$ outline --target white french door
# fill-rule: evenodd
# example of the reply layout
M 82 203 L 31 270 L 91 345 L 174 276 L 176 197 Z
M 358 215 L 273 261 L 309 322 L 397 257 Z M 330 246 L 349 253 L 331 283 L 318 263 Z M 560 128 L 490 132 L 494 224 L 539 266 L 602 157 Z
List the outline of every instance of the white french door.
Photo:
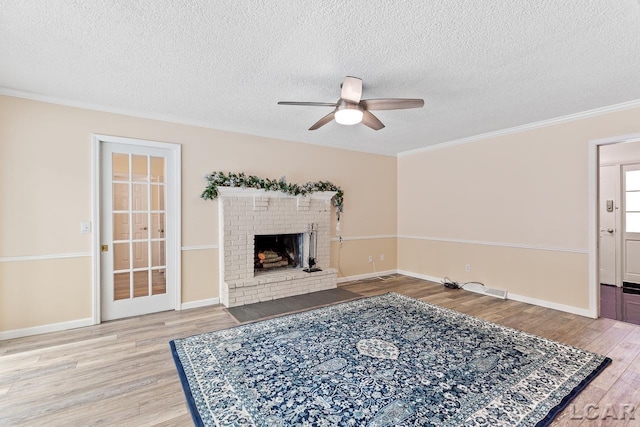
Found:
M 125 143 L 100 141 L 100 195 L 101 217 L 100 242 L 101 246 L 100 269 L 100 305 L 102 321 L 174 309 L 176 305 L 177 252 L 175 219 L 176 211 L 176 152 L 172 149 L 155 147 L 151 144 L 140 145 Z

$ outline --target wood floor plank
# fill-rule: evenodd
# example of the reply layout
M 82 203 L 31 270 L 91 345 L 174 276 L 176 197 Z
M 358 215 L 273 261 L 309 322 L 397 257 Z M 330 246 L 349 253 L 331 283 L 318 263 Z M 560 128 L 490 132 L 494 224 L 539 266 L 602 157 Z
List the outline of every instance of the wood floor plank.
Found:
M 602 332 L 598 330 L 591 329 L 587 327 L 582 329 L 571 335 L 563 338 L 563 342 L 568 345 L 570 345 L 581 348 L 584 348 L 595 340 L 601 335 L 607 331 Z
M 640 355 L 633 360 L 627 368 L 627 370 L 640 374 Z M 640 407 L 639 410 L 640 412 Z
M 602 397 L 598 403 L 598 413 L 605 415 L 606 419 L 602 420 L 602 425 L 607 426 L 636 426 L 640 425 L 640 388 L 637 387 L 640 382 L 640 374 L 630 371 L 626 371 L 621 374 L 614 386 L 610 387 L 606 394 Z
M 11 358 L 7 356 L 4 357 L 0 356 L 0 375 L 20 369 L 23 367 L 29 367 L 34 365 L 39 362 L 42 356 L 37 354 L 30 356 L 26 355 L 21 357 L 19 353 L 18 355 Z
M 139 405 L 134 401 L 129 401 L 126 396 L 116 396 L 114 397 L 109 397 L 97 402 L 80 402 L 73 406 L 69 406 L 61 409 L 54 409 L 47 413 L 38 417 L 32 417 L 29 421 L 29 425 L 65 426 L 89 426 L 130 425 L 129 420 L 136 418 L 139 414 Z
M 570 404 L 567 409 L 555 419 L 553 425 L 556 427 L 562 426 L 573 427 L 583 425 L 583 413 L 588 410 L 589 406 L 587 405 L 597 405 L 599 401 L 603 398 L 607 391 L 592 384 L 589 384 Z
M 175 312 L 171 311 L 113 321 L 85 328 L 0 342 L 0 426 L 73 426 L 78 425 L 189 426 L 192 422 L 168 344 L 170 340 L 240 325 L 221 305 Z M 640 327 L 608 319 L 592 319 L 560 312 L 511 300 L 501 300 L 467 291 L 446 289 L 440 284 L 399 275 L 393 275 L 342 284 L 341 288 L 363 296 L 373 296 L 393 291 L 493 322 L 610 356 L 615 361 L 573 401 L 573 410 L 579 414 L 590 404 L 617 405 L 623 400 L 639 400 L 637 385 L 640 381 Z M 609 421 L 572 419 L 569 408 L 558 416 L 553 425 L 570 427 L 608 425 Z
M 179 411 L 182 413 L 174 418 L 163 421 L 152 421 L 148 423 L 135 424 L 133 425 L 144 427 L 152 427 L 150 426 L 159 427 L 176 427 L 189 426 L 193 425 L 191 416 L 186 409 L 183 411 Z
M 53 343 L 50 341 L 45 341 L 36 348 L 34 343 L 27 349 L 23 351 L 9 352 L 0 358 L 0 367 L 12 365 L 17 360 L 23 360 L 27 357 L 32 356 L 36 356 L 40 357 L 44 354 L 52 353 L 70 348 L 91 347 L 105 341 L 115 341 L 118 336 L 113 334 L 108 336 L 92 338 L 88 334 L 86 339 L 84 338 L 74 341 L 67 342 L 67 340 L 63 340 L 63 343 Z M 55 333 L 57 335 L 64 333 Z

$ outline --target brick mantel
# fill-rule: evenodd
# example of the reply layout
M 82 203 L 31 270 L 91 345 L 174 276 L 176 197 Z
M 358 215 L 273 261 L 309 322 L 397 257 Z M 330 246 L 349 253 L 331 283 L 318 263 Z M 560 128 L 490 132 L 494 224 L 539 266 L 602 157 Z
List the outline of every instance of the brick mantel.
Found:
M 220 300 L 226 307 L 231 307 L 337 287 L 337 270 L 329 267 L 330 257 L 330 221 L 332 205 L 330 200 L 337 192 L 316 192 L 301 196 L 293 196 L 281 192 L 235 187 L 218 187 L 219 196 L 220 282 Z M 254 236 L 261 234 L 275 234 L 308 233 L 310 224 L 315 224 L 317 243 L 316 261 L 323 271 L 310 273 L 303 272 L 302 268 L 285 270 L 254 275 Z
M 272 191 L 260 189 L 237 187 L 217 187 L 218 193 L 220 198 L 225 197 L 256 197 L 254 196 L 273 198 L 303 198 L 316 199 L 329 201 L 338 193 L 334 191 L 322 191 L 309 193 L 304 196 L 296 196 L 277 191 Z

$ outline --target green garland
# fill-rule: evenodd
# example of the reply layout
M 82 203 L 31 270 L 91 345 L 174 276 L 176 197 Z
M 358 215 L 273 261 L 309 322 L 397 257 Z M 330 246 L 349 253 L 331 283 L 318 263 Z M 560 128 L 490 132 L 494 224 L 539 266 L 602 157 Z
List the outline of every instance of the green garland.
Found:
M 291 183 L 287 183 L 283 177 L 277 180 L 260 178 L 252 175 L 246 175 L 243 173 L 234 173 L 214 172 L 206 176 L 208 183 L 201 196 L 204 200 L 212 200 L 219 197 L 218 186 L 262 189 L 270 191 L 279 191 L 294 196 L 303 196 L 310 193 L 322 191 L 335 191 L 336 193 L 332 199 L 334 205 L 339 219 L 343 209 L 343 192 L 341 188 L 327 181 L 309 182 L 302 185 Z

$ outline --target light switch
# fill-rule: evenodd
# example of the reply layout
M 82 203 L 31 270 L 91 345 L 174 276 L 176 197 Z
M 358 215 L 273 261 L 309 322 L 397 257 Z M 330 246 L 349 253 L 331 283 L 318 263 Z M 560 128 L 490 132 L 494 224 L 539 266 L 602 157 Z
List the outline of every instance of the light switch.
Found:
M 91 232 L 91 222 L 81 222 L 80 231 L 83 234 L 87 234 Z

